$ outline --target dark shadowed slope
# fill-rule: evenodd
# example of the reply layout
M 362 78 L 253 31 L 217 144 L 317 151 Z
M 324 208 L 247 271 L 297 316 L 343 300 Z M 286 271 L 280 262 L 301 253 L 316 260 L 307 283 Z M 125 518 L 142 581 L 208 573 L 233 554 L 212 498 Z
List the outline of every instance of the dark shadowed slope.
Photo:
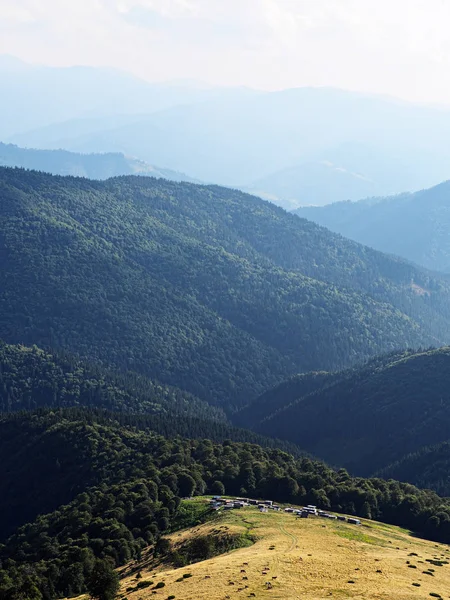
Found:
M 415 452 L 425 446 L 448 440 L 450 421 L 450 349 L 445 348 L 438 350 L 400 353 L 375 359 L 363 367 L 333 375 L 335 383 L 327 379 L 323 387 L 304 395 L 302 382 L 296 400 L 292 402 L 293 392 L 289 395 L 290 404 L 286 406 L 283 385 L 271 392 L 273 399 L 271 409 L 276 408 L 275 396 L 279 394 L 279 405 L 281 409 L 265 415 L 265 419 L 255 425 L 256 431 L 301 443 L 305 450 L 331 463 L 344 466 L 358 474 L 371 474 L 402 458 L 407 454 Z M 395 471 L 395 476 L 401 476 L 401 471 Z
M 132 414 L 153 414 L 179 416 L 225 422 L 226 418 L 221 410 L 208 404 L 185 391 L 153 381 L 142 375 L 130 372 L 120 373 L 109 371 L 97 365 L 84 362 L 69 354 L 45 351 L 35 346 L 9 345 L 0 341 L 0 413 L 4 413 L 48 407 L 60 408 L 82 406 Z
M 377 472 L 377 476 L 387 479 L 397 479 L 403 481 L 407 481 L 426 489 L 432 489 L 443 496 L 450 497 L 450 440 L 437 444 L 422 448 L 416 452 L 408 454 L 398 461 Z

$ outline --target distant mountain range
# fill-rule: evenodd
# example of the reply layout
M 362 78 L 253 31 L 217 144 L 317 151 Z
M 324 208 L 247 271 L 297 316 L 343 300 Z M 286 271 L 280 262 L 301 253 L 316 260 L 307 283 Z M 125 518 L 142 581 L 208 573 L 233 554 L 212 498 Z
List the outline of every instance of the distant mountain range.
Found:
M 298 215 L 313 221 L 358 242 L 388 253 L 396 254 L 432 270 L 450 273 L 450 182 L 446 182 L 434 187 L 411 194 L 402 194 L 397 196 L 384 198 L 373 198 L 357 202 L 342 202 L 323 207 L 306 207 L 293 211 Z
M 420 156 L 420 152 L 407 160 L 386 149 L 381 149 L 360 143 L 346 143 L 334 148 L 330 148 L 297 164 L 270 174 L 246 187 L 246 190 L 289 208 L 294 209 L 300 205 L 309 205 L 320 206 L 343 200 L 359 200 L 364 198 L 417 189 L 424 180 L 422 171 L 417 171 L 417 164 L 426 158 Z M 447 176 L 447 171 L 439 168 L 435 171 L 432 166 L 430 182 L 438 182 L 440 174 Z
M 445 141 L 450 135 L 450 111 L 413 105 L 391 99 L 328 88 L 303 88 L 272 92 L 259 92 L 242 88 L 223 89 L 189 83 L 165 84 L 148 84 L 122 73 L 91 69 L 42 70 L 28 66 L 3 74 L 0 64 L 0 75 L 8 92 L 0 101 L 4 124 L 0 131 L 3 140 L 25 147 L 56 149 L 62 148 L 77 152 L 117 152 L 188 174 L 195 179 L 243 189 L 270 199 L 287 208 L 374 196 L 382 196 L 429 187 L 449 177 L 450 151 Z M 40 115 L 41 108 L 33 108 L 45 107 L 46 115 Z
M 74 119 L 87 119 L 89 124 L 92 120 L 112 118 L 116 125 L 129 116 L 147 114 L 179 105 L 205 101 L 213 98 L 256 93 L 244 88 L 223 88 L 193 81 L 183 81 L 160 83 L 149 83 L 126 72 L 109 68 L 100 68 L 80 66 L 63 68 L 32 65 L 7 55 L 0 55 L 0 76 L 2 83 L 2 93 L 0 99 L 0 113 L 2 117 L 0 125 L 0 139 L 5 141 L 12 136 L 50 125 Z
M 167 169 L 152 166 L 140 160 L 124 156 L 120 153 L 88 154 L 75 153 L 62 150 L 46 150 L 26 149 L 10 144 L 4 144 L 0 142 L 0 166 L 13 167 L 19 167 L 51 173 L 57 175 L 66 175 L 86 177 L 92 179 L 106 179 L 111 177 L 129 174 L 151 176 L 157 178 L 163 178 L 175 181 L 195 181 L 187 175 Z

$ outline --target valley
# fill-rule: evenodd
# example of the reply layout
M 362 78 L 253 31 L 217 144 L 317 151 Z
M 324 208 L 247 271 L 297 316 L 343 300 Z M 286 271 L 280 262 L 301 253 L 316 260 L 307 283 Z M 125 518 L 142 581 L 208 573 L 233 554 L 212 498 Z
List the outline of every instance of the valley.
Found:
M 282 598 L 320 598 L 320 590 L 342 597 L 385 597 L 389 589 L 401 599 L 411 590 L 442 596 L 447 565 L 430 556 L 432 545 L 450 542 L 450 503 L 447 390 L 450 332 L 450 283 L 447 277 L 355 243 L 260 199 L 228 188 L 137 176 L 122 176 L 101 181 L 0 167 L 1 218 L 0 223 L 0 410 L 1 493 L 0 548 L 0 597 L 9 600 L 52 600 L 84 594 L 98 568 L 120 573 L 125 597 L 147 598 L 150 594 L 190 598 L 225 597 L 233 590 Z M 212 493 L 274 498 L 278 503 L 307 504 L 365 519 L 361 527 L 315 519 L 296 521 L 292 515 L 259 514 L 248 508 L 220 518 L 220 525 L 204 522 L 203 495 Z M 223 555 L 185 566 L 185 553 L 206 543 L 222 549 Z M 418 581 L 409 580 L 408 550 L 425 564 Z M 178 568 L 161 561 L 170 536 Z M 240 561 L 250 563 L 246 589 L 236 577 Z M 264 591 L 261 570 L 279 571 Z M 404 527 L 431 542 L 419 541 L 392 526 Z M 438 561 L 439 570 L 424 572 L 429 560 Z M 134 568 L 144 560 L 142 577 L 136 582 Z M 301 555 L 305 575 L 295 565 Z M 372 567 L 382 561 L 382 574 Z
M 3 7 L 0 2 L 0 600 L 263 600 L 450 600 L 450 91 L 448 75 L 450 5 L 439 0 L 424 2 L 251 0 L 134 0 L 61 2 L 17 0 Z

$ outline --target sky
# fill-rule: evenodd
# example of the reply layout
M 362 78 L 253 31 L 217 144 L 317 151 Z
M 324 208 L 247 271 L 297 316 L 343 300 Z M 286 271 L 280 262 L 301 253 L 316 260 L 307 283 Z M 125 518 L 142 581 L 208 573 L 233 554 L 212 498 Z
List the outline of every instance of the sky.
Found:
M 450 105 L 450 0 L 0 0 L 0 54 L 10 54 L 28 62 L 57 66 L 84 65 L 117 67 L 150 81 L 193 79 L 220 85 L 241 85 L 270 90 L 304 86 L 330 86 L 396 96 L 410 101 Z

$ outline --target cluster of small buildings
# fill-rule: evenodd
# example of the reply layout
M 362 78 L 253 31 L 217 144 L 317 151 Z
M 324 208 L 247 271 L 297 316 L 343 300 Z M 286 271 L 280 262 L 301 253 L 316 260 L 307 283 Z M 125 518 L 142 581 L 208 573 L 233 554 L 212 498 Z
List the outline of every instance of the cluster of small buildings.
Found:
M 269 500 L 262 501 L 244 498 L 226 499 L 219 496 L 214 496 L 210 502 L 210 506 L 215 510 L 222 508 L 225 510 L 238 509 L 248 506 L 257 506 L 261 512 L 268 512 L 268 510 L 281 510 L 280 507 Z
M 219 496 L 213 496 L 210 502 L 211 508 L 215 510 L 223 509 L 225 510 L 240 509 L 247 506 L 254 506 L 259 508 L 260 512 L 269 512 L 269 510 L 278 511 L 282 511 L 281 507 L 270 500 L 256 500 L 245 498 L 226 499 Z M 288 507 L 284 509 L 284 513 L 291 513 L 295 515 L 299 518 L 307 518 L 311 516 L 325 518 L 342 521 L 352 524 L 357 525 L 361 524 L 360 520 L 356 518 L 341 516 L 337 516 L 322 510 L 318 510 L 316 506 L 312 505 L 308 505 L 299 509 Z
M 296 514 L 299 518 L 307 518 L 311 516 L 316 516 L 329 519 L 343 521 L 351 524 L 360 525 L 361 523 L 359 519 L 355 518 L 332 514 L 322 510 L 318 510 L 316 506 L 312 505 L 308 505 L 300 509 L 286 508 L 284 512 L 288 512 Z

